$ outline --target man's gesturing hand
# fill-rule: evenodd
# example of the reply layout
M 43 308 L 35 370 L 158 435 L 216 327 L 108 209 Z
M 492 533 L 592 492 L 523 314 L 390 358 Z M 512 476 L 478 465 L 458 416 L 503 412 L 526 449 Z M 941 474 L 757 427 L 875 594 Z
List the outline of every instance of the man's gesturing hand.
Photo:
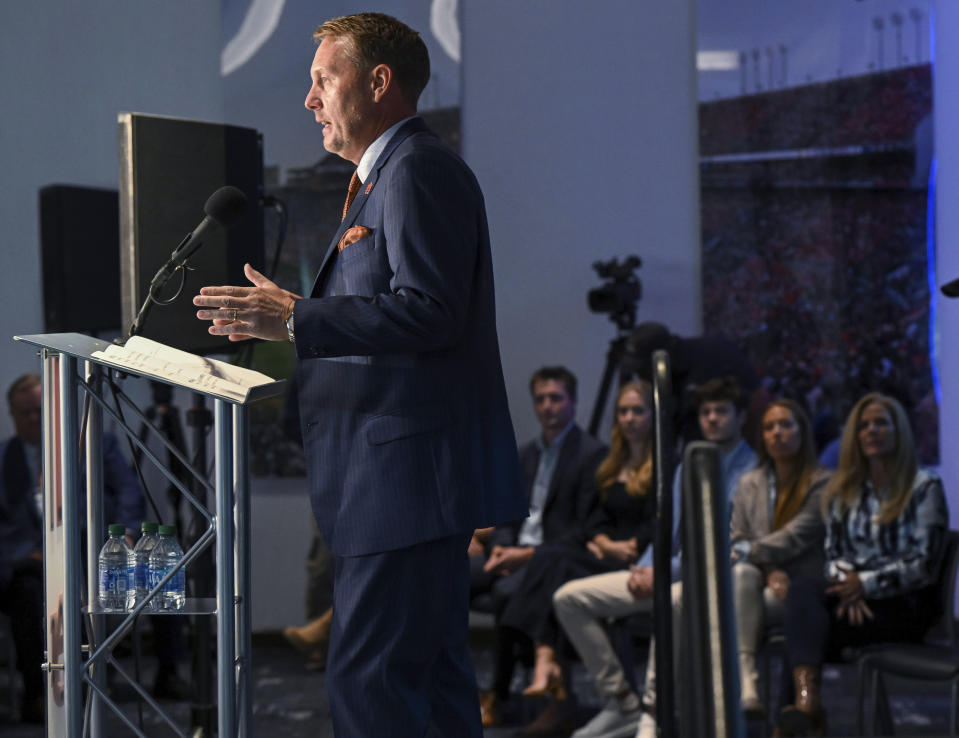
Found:
M 244 273 L 254 287 L 226 286 L 202 287 L 199 295 L 193 298 L 194 305 L 206 309 L 197 310 L 197 319 L 213 321 L 208 330 L 210 334 L 227 336 L 232 341 L 239 341 L 253 337 L 271 340 L 287 340 L 288 336 L 285 321 L 292 313 L 294 303 L 300 296 L 283 289 L 252 268 L 249 264 L 244 264 Z

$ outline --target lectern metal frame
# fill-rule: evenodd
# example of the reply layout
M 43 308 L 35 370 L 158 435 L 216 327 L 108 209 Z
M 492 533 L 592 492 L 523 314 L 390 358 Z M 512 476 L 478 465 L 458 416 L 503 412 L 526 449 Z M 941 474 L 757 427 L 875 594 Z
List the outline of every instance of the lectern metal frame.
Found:
M 76 333 L 14 336 L 18 340 L 40 347 L 43 361 L 43 407 L 44 529 L 45 549 L 56 511 L 50 504 L 59 470 L 63 528 L 62 561 L 47 563 L 44 574 L 56 562 L 63 573 L 63 663 L 54 663 L 49 627 L 44 627 L 49 656 L 43 668 L 51 675 L 63 670 L 63 713 L 48 699 L 48 736 L 104 736 L 103 707 L 111 708 L 136 736 L 145 736 L 109 697 L 105 689 L 104 666 L 111 664 L 178 735 L 186 736 L 167 714 L 112 658 L 112 646 L 132 628 L 137 615 L 154 613 L 145 606 L 175 572 L 170 572 L 124 619 L 108 636 L 104 632 L 102 614 L 110 614 L 97 605 L 98 535 L 89 534 L 86 555 L 88 611 L 91 615 L 90 648 L 81 648 L 82 611 L 80 549 L 80 469 L 78 401 L 82 390 L 88 410 L 87 429 L 84 438 L 87 486 L 87 531 L 103 530 L 101 428 L 104 411 L 209 522 L 209 527 L 185 553 L 180 566 L 185 567 L 215 541 L 216 600 L 192 600 L 177 614 L 215 614 L 217 619 L 217 657 L 218 735 L 251 737 L 252 733 L 250 495 L 248 467 L 249 424 L 247 404 L 281 393 L 285 382 L 279 381 L 251 388 L 243 400 L 194 387 L 146 372 L 136 372 L 92 355 L 109 347 L 107 342 Z M 106 401 L 99 380 L 111 370 L 160 381 L 208 396 L 214 400 L 215 481 L 211 487 L 202 470 L 195 469 L 181 451 L 172 446 L 125 394 L 116 394 L 216 498 L 213 512 L 204 506 Z M 90 689 L 85 703 L 83 692 L 84 682 Z M 84 375 L 78 372 L 80 362 L 84 363 Z

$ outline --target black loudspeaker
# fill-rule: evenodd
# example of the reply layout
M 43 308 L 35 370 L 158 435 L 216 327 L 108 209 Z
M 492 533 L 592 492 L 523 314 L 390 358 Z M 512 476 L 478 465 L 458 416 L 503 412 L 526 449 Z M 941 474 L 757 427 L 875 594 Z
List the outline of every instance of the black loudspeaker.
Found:
M 69 185 L 50 185 L 39 190 L 40 234 L 43 287 L 44 323 L 46 332 L 77 332 L 96 335 L 102 332 L 116 332 L 120 329 L 119 208 L 117 191 Z
M 231 352 L 240 346 L 207 333 L 208 323 L 197 320 L 191 298 L 205 285 L 249 285 L 242 271 L 245 262 L 265 272 L 263 222 L 261 202 L 263 189 L 262 136 L 256 130 L 220 124 L 134 113 L 119 114 L 120 157 L 120 278 L 123 334 L 127 333 L 148 293 L 151 280 L 178 245 L 204 218 L 204 204 L 213 192 L 227 184 L 239 188 L 249 201 L 245 213 L 227 232 L 216 228 L 189 259 L 189 269 L 176 273 L 160 296 L 173 302 L 151 305 L 140 332 L 143 336 L 192 353 Z M 181 293 L 176 294 L 185 275 Z

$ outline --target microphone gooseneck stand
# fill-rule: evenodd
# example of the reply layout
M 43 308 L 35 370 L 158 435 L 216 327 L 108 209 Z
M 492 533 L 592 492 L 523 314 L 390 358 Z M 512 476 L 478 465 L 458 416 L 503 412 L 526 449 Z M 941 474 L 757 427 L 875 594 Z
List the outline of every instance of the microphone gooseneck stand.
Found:
M 227 229 L 237 221 L 247 207 L 247 199 L 244 193 L 235 187 L 225 186 L 213 193 L 204 206 L 206 216 L 196 229 L 188 233 L 152 278 L 145 298 L 125 338 L 116 341 L 123 344 L 132 336 L 141 334 L 148 314 L 154 304 L 169 305 L 179 298 L 185 286 L 189 259 L 199 248 L 208 232 L 218 227 Z M 193 619 L 193 661 L 194 691 L 191 714 L 194 735 L 213 736 L 216 708 L 213 698 L 213 674 L 211 654 L 213 643 L 209 616 L 195 615 Z M 207 438 L 213 425 L 212 413 L 207 409 L 204 395 L 194 392 L 194 407 L 189 411 L 187 423 L 194 429 L 194 469 L 207 469 Z M 193 597 L 207 597 L 215 588 L 215 567 L 209 550 L 194 561 L 190 582 Z M 186 446 L 176 407 L 172 402 L 172 391 L 164 405 L 172 422 L 166 429 L 171 442 L 185 452 Z M 191 542 L 202 534 L 204 520 L 199 514 L 194 514 L 187 531 L 180 524 L 179 503 L 170 497 L 180 534 Z M 160 293 L 177 272 L 181 273 L 182 281 L 175 293 L 167 299 L 161 299 Z M 196 479 L 187 479 L 183 482 L 191 485 L 194 494 L 207 504 L 206 491 Z

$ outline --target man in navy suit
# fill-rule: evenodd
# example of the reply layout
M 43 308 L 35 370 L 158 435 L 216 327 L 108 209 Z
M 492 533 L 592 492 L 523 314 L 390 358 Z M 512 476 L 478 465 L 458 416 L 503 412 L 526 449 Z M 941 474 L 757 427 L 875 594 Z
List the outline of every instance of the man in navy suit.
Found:
M 366 13 L 327 21 L 313 34 L 319 44 L 310 71 L 312 83 L 305 102 L 323 128 L 324 148 L 358 165 L 341 225 L 326 252 L 310 295 L 303 298 L 278 287 L 247 265 L 251 287 L 205 287 L 195 299 L 200 319 L 213 321 L 209 332 L 238 340 L 252 336 L 295 343 L 300 410 L 311 497 L 318 524 L 335 557 L 333 621 L 327 671 L 334 731 L 347 738 L 398 736 L 481 736 L 476 684 L 467 644 L 469 573 L 467 549 L 473 529 L 522 518 L 527 514 L 514 436 L 507 406 L 495 325 L 492 265 L 483 197 L 471 170 L 415 116 L 417 98 L 429 79 L 429 56 L 420 35 L 387 15 Z
M 595 472 L 606 453 L 606 447 L 575 424 L 577 401 L 577 379 L 563 365 L 539 368 L 531 377 L 529 384 L 534 409 L 541 426 L 541 433 L 520 448 L 519 455 L 531 514 L 524 520 L 498 526 L 488 536 L 489 557 L 472 557 L 472 594 L 489 593 L 489 606 L 498 618 L 518 588 L 527 564 L 541 544 L 586 545 L 584 524 L 596 497 Z M 508 699 L 514 664 L 514 652 L 518 646 L 532 655 L 533 645 L 527 635 L 497 624 L 491 690 L 481 695 L 481 711 L 484 727 L 499 723 L 499 704 Z

